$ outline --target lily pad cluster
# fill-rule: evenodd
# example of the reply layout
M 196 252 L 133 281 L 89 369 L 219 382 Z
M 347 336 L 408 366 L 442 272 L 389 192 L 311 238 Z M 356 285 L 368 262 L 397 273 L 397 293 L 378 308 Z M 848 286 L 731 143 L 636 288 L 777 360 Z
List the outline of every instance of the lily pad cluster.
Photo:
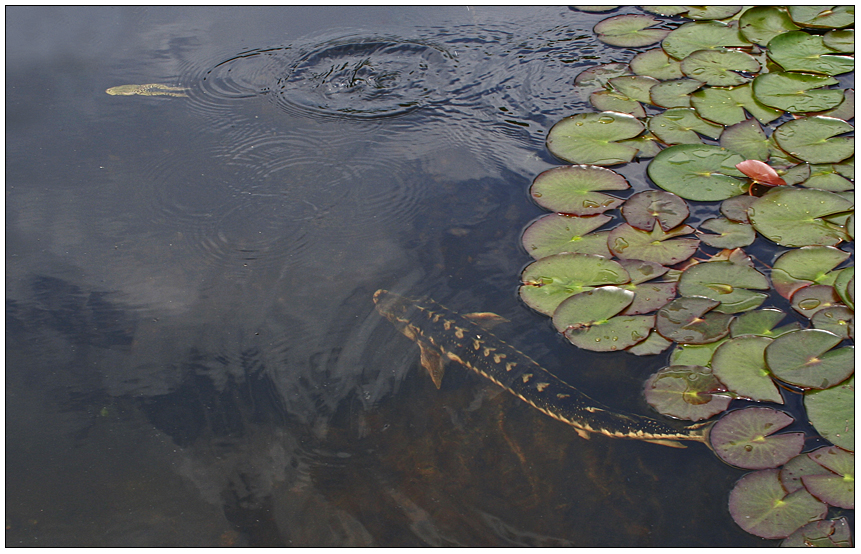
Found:
M 741 7 L 645 6 L 650 15 L 693 18 L 688 23 L 645 15 L 619 15 L 597 24 L 598 39 L 613 46 L 639 47 L 660 43 L 624 62 L 589 68 L 575 78 L 575 91 L 598 112 L 574 114 L 553 125 L 546 142 L 552 154 L 572 165 L 553 168 L 537 176 L 529 192 L 536 203 L 552 212 L 531 223 L 521 241 L 534 260 L 522 272 L 519 293 L 526 304 L 551 318 L 556 329 L 577 348 L 654 355 L 672 348 L 668 365 L 649 378 L 645 388 L 646 401 L 663 415 L 699 422 L 724 413 L 710 431 L 710 447 L 728 464 L 757 471 L 741 479 L 730 496 L 730 513 L 744 530 L 765 538 L 788 538 L 787 543 L 848 542 L 846 519 L 824 520 L 831 507 L 854 510 L 854 408 L 854 137 L 854 92 L 840 88 L 837 76 L 854 71 L 854 8 L 850 6 Z M 628 180 L 608 167 L 650 158 L 646 174 L 655 188 L 631 193 Z M 805 435 L 799 431 L 777 433 L 803 417 L 833 446 L 803 454 Z M 735 400 L 782 405 L 789 394 L 802 394 L 805 413 L 800 418 L 774 406 L 733 409 Z M 690 224 L 692 210 L 701 224 Z M 754 257 L 742 248 L 756 248 Z M 791 313 L 793 321 L 779 325 Z

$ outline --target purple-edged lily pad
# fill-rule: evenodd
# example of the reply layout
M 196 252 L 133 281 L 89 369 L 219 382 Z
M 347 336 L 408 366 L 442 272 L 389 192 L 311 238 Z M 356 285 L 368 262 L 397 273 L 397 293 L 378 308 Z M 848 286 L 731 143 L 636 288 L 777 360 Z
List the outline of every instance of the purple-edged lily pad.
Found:
M 664 231 L 668 231 L 683 223 L 690 213 L 687 203 L 676 195 L 668 192 L 652 190 L 647 190 L 635 194 L 626 200 L 621 209 L 622 215 L 631 226 L 641 230 L 652 231 L 656 221 Z
M 651 376 L 645 386 L 645 398 L 649 404 L 662 414 L 677 418 L 695 421 L 703 420 L 723 411 L 727 408 L 732 399 L 721 382 L 714 376 L 710 368 L 693 365 L 676 365 L 666 367 Z
M 797 548 L 808 547 L 852 547 L 851 527 L 845 517 L 832 520 L 819 520 L 804 525 L 781 542 L 781 547 Z
M 718 421 L 709 433 L 709 440 L 716 454 L 728 464 L 747 469 L 764 469 L 778 467 L 800 453 L 804 445 L 804 433 L 785 433 L 777 435 L 772 434 L 794 422 L 793 418 L 784 412 L 769 408 L 757 407 L 733 411 L 727 414 Z
M 831 472 L 811 459 L 805 452 L 794 457 L 783 465 L 780 469 L 780 480 L 782 485 L 789 493 L 804 488 L 802 478 L 808 475 L 827 474 Z
M 663 265 L 673 265 L 689 258 L 696 252 L 699 244 L 699 239 L 677 237 L 692 233 L 695 229 L 686 225 L 677 227 L 666 232 L 656 225 L 650 232 L 637 229 L 628 224 L 622 224 L 611 230 L 608 239 L 608 244 L 611 252 L 616 256 L 623 259 L 635 259 L 648 261 Z
M 811 322 L 814 328 L 828 331 L 833 333 L 842 339 L 854 338 L 854 311 L 844 306 L 836 306 L 820 310 L 813 315 Z
M 807 454 L 810 458 L 830 472 L 825 474 L 806 475 L 802 477 L 802 482 L 805 488 L 814 496 L 820 500 L 834 506 L 847 509 L 854 509 L 854 453 L 846 451 L 837 447 L 823 447 Z
M 754 290 L 769 290 L 769 284 L 767 278 L 755 269 L 744 265 L 740 265 L 727 261 L 715 261 L 693 265 L 683 272 L 679 281 L 679 293 L 683 296 L 703 296 L 720 302 L 719 306 L 714 308 L 715 312 L 730 313 L 735 313 L 759 307 L 768 295 Z
M 840 305 L 840 299 L 833 287 L 828 285 L 811 285 L 803 288 L 797 291 L 792 295 L 791 302 L 792 307 L 799 313 L 808 318 L 812 318 L 814 314 L 824 309 L 834 307 Z
M 737 248 L 750 245 L 755 241 L 756 234 L 751 225 L 732 221 L 726 218 L 712 218 L 703 222 L 700 226 L 700 230 L 705 230 L 713 232 L 711 233 L 704 233 L 700 231 L 699 236 L 700 240 L 710 246 L 717 248 Z
M 656 326 L 657 331 L 667 339 L 686 344 L 704 344 L 717 341 L 729 333 L 729 325 L 734 316 L 721 313 L 711 312 L 720 302 L 704 297 L 681 297 L 674 300 L 659 310 L 657 315 Z

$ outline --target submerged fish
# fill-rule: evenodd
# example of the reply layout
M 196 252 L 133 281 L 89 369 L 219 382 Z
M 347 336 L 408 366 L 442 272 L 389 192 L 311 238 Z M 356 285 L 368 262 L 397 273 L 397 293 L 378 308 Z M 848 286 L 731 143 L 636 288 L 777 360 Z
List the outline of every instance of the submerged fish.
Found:
M 696 441 L 708 444 L 708 432 L 713 422 L 700 423 L 678 429 L 660 421 L 639 415 L 616 413 L 587 396 L 543 368 L 529 357 L 490 333 L 481 323 L 503 319 L 493 314 L 485 313 L 462 316 L 429 299 L 414 300 L 380 289 L 373 295 L 377 311 L 393 323 L 400 332 L 417 343 L 420 349 L 422 366 L 428 370 L 438 389 L 444 373 L 444 361 L 450 360 L 458 363 L 488 379 L 544 413 L 573 427 L 581 437 L 588 439 L 592 432 L 612 437 L 635 439 L 674 447 L 685 448 L 679 441 Z
M 128 96 L 132 95 L 155 96 L 161 95 L 162 96 L 185 97 L 187 89 L 180 87 L 175 87 L 156 83 L 154 84 L 147 84 L 139 85 L 133 84 L 116 86 L 105 90 L 108 95 L 117 95 Z

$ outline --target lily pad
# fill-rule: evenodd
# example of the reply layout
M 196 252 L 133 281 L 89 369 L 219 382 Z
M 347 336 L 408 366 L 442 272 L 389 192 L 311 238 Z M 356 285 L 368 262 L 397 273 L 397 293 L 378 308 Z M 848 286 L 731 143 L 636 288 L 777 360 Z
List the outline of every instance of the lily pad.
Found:
M 802 6 L 789 6 L 788 11 L 793 21 L 801 26 L 813 28 L 840 28 L 854 24 L 854 5 L 834 6 L 816 6 L 804 5 Z
M 694 22 L 685 24 L 672 31 L 662 42 L 662 47 L 667 54 L 675 59 L 682 60 L 693 52 L 700 50 L 710 50 L 727 47 L 737 47 L 749 45 L 737 28 L 718 22 L 707 21 L 705 22 Z
M 836 276 L 833 285 L 837 293 L 845 304 L 854 311 L 854 266 L 853 266 L 842 269 Z
M 628 352 L 634 355 L 639 356 L 653 355 L 658 354 L 664 351 L 674 343 L 664 338 L 652 329 L 647 339 L 627 349 Z
M 680 79 L 684 76 L 681 70 L 680 62 L 671 58 L 661 48 L 658 48 L 642 52 L 633 57 L 630 62 L 630 68 L 635 74 L 647 76 L 661 80 L 669 80 Z
M 625 178 L 612 170 L 597 166 L 576 165 L 552 168 L 536 176 L 529 193 L 536 203 L 549 210 L 561 213 L 583 216 L 599 214 L 618 207 L 625 200 L 604 194 L 598 191 L 614 190 L 618 191 L 629 189 L 629 184 Z
M 845 517 L 832 520 L 819 520 L 804 525 L 781 542 L 780 546 L 792 548 L 813 547 L 852 547 L 851 529 Z
M 658 225 L 651 231 L 641 231 L 628 224 L 622 224 L 611 230 L 608 239 L 608 244 L 611 252 L 619 258 L 643 260 L 663 265 L 672 265 L 687 259 L 695 253 L 699 244 L 699 240 L 691 238 L 676 238 L 682 235 L 690 234 L 695 230 L 688 226 L 680 226 L 665 232 Z
M 740 155 L 717 146 L 707 145 L 676 145 L 662 150 L 648 166 L 648 174 L 652 181 L 661 188 L 689 200 L 700 201 L 717 201 L 745 194 L 747 180 L 734 165 L 745 160 Z
M 631 305 L 622 312 L 622 315 L 637 315 L 653 312 L 665 305 L 676 296 L 677 288 L 677 283 L 671 282 L 654 282 L 650 283 L 630 284 L 621 285 L 621 288 L 635 292 L 635 298 Z
M 835 307 L 825 308 L 816 312 L 810 320 L 814 328 L 828 331 L 833 333 L 842 339 L 854 338 L 854 312 L 845 306 L 833 306 Z
M 793 492 L 804 488 L 802 477 L 808 475 L 825 474 L 830 472 L 810 458 L 805 452 L 794 457 L 784 464 L 780 471 L 780 479 L 781 483 L 787 492 Z
M 742 223 L 749 223 L 749 219 L 747 214 L 747 210 L 757 199 L 756 197 L 746 196 L 739 196 L 722 201 L 720 208 L 720 212 L 729 220 Z
M 682 419 L 697 421 L 706 419 L 725 410 L 731 401 L 731 396 L 726 394 L 726 389 L 714 376 L 711 369 L 700 366 L 684 366 L 677 365 L 665 367 L 651 376 L 645 384 L 645 397 L 647 402 L 661 414 Z
M 774 340 L 766 337 L 749 335 L 731 339 L 720 346 L 715 352 L 710 364 L 718 379 L 732 391 L 740 396 L 758 401 L 766 401 L 783 404 L 783 400 L 779 390 L 771 378 L 771 374 L 766 366 L 764 356 L 764 349 Z
M 854 454 L 837 447 L 824 447 L 808 453 L 808 457 L 834 473 L 828 474 L 806 475 L 801 478 L 804 486 L 813 496 L 830 505 L 847 509 L 854 509 Z
M 649 28 L 662 22 L 658 19 L 645 15 L 619 15 L 604 20 L 598 23 L 593 29 L 598 39 L 606 44 L 624 47 L 641 47 L 659 42 L 667 36 L 670 30 L 664 29 Z
M 784 9 L 776 6 L 756 6 L 744 12 L 739 20 L 739 27 L 742 34 L 749 41 L 763 46 L 767 45 L 770 40 L 776 36 L 786 32 L 798 29 Z
M 774 37 L 768 44 L 768 56 L 786 71 L 793 71 L 808 72 L 829 75 L 836 75 L 849 72 L 854 70 L 854 58 L 850 56 L 836 55 L 833 49 L 825 45 L 822 36 L 814 35 L 801 31 L 792 31 Z
M 614 90 L 600 90 L 592 93 L 589 98 L 589 102 L 598 110 L 603 111 L 608 111 L 628 114 L 638 118 L 642 118 L 646 116 L 646 112 L 640 103 Z
M 526 304 L 537 311 L 551 316 L 562 301 L 571 296 L 604 285 L 619 285 L 629 282 L 629 276 L 623 267 L 616 262 L 601 256 L 575 253 L 563 253 L 546 257 L 527 266 L 521 276 L 522 283 L 519 289 L 519 294 Z
M 837 80 L 831 77 L 803 73 L 785 72 L 774 72 L 760 75 L 753 80 L 753 90 L 755 98 L 761 103 L 774 108 L 795 113 L 806 112 L 815 112 L 832 109 L 840 104 L 843 100 L 843 91 L 838 89 L 827 89 L 822 87 L 838 84 Z
M 720 137 L 719 145 L 722 147 L 738 153 L 748 159 L 767 160 L 769 155 L 769 141 L 761 127 L 754 119 L 747 119 L 725 128 Z
M 679 79 L 666 82 L 656 85 L 650 89 L 650 95 L 653 104 L 666 108 L 670 108 L 691 107 L 690 94 L 703 86 L 702 82 L 692 79 Z
M 854 53 L 854 29 L 847 29 L 845 30 L 832 30 L 827 32 L 823 37 L 824 45 L 833 50 L 844 53 Z
M 826 331 L 815 329 L 805 329 L 783 335 L 777 338 L 766 348 L 765 355 L 766 363 L 776 377 L 784 381 L 797 386 L 807 388 L 826 389 L 843 381 L 854 372 L 854 348 L 848 346 L 831 350 L 842 341 L 839 337 Z
M 649 130 L 663 142 L 667 144 L 698 144 L 702 142 L 698 133 L 714 139 L 718 138 L 723 130 L 722 126 L 708 122 L 699 117 L 693 108 L 673 108 L 652 117 L 649 121 L 648 126 Z
M 608 82 L 613 89 L 633 100 L 644 103 L 651 103 L 650 92 L 651 87 L 661 82 L 659 80 L 648 76 L 632 75 L 611 78 Z
M 812 189 L 798 189 L 787 187 L 777 187 L 754 203 L 748 210 L 750 220 L 756 230 L 770 240 L 782 246 L 797 247 L 812 245 L 835 245 L 847 238 L 844 229 L 824 220 L 827 216 L 847 211 L 852 208 L 853 203 L 831 192 Z
M 765 293 L 753 292 L 755 290 L 769 290 L 769 283 L 765 276 L 753 268 L 726 261 L 716 261 L 693 265 L 683 272 L 679 282 L 679 293 L 683 296 L 701 296 L 720 302 L 713 311 L 724 313 L 733 313 L 750 310 L 761 305 L 767 296 Z
M 854 375 L 846 381 L 829 389 L 808 391 L 804 397 L 804 407 L 809 419 L 817 432 L 833 444 L 847 450 L 854 451 L 854 417 L 855 411 L 854 388 Z
M 833 284 L 836 275 L 829 275 L 832 270 L 849 258 L 850 254 L 842 250 L 828 246 L 808 246 L 801 248 L 787 251 L 774 262 L 772 270 L 772 281 L 776 291 L 784 298 L 790 299 L 795 292 L 805 286 L 816 284 Z
M 738 481 L 730 494 L 729 508 L 732 518 L 742 529 L 754 535 L 769 539 L 775 539 L 787 537 L 803 525 L 811 521 L 824 518 L 827 513 L 827 505 L 817 500 L 804 489 L 787 494 L 782 486 L 778 477 L 779 470 L 768 469 L 747 474 Z
M 782 115 L 784 111 L 764 105 L 755 98 L 751 84 L 747 84 L 739 86 L 726 88 L 705 88 L 692 94 L 691 104 L 703 118 L 725 125 L 734 125 L 744 120 L 745 116 L 742 108 L 763 124 L 771 122 Z
M 812 285 L 803 288 L 794 293 L 791 299 L 791 306 L 800 314 L 808 318 L 812 318 L 814 314 L 823 309 L 835 306 L 840 305 L 840 300 L 833 287 L 828 285 Z
M 763 309 L 745 313 L 737 317 L 730 325 L 730 333 L 733 338 L 748 335 L 755 335 L 764 337 L 775 338 L 783 334 L 800 329 L 800 325 L 797 321 L 776 329 L 775 326 L 784 318 L 786 314 L 780 310 L 774 309 Z
M 854 190 L 854 184 L 840 174 L 836 168 L 837 164 L 817 164 L 809 166 L 810 170 L 809 177 L 800 184 L 806 188 L 813 188 L 835 192 Z
M 721 303 L 705 297 L 681 297 L 674 300 L 659 310 L 657 314 L 656 325 L 656 330 L 667 339 L 686 344 L 704 344 L 717 341 L 729 333 L 729 325 L 734 316 L 710 311 Z
M 854 89 L 845 89 L 843 100 L 834 108 L 811 115 L 819 115 L 833 117 L 840 119 L 847 120 L 854 119 L 855 103 Z
M 735 15 L 741 10 L 742 6 L 724 5 L 713 5 L 709 6 L 684 6 L 688 9 L 684 14 L 685 17 L 696 20 L 721 20 L 729 18 Z
M 619 141 L 636 137 L 645 129 L 644 125 L 631 115 L 610 112 L 579 114 L 562 119 L 551 128 L 547 140 L 547 146 L 552 154 L 571 163 L 580 164 L 612 165 L 630 162 L 637 153 L 638 149 L 632 146 L 619 144 Z
M 854 154 L 854 137 L 836 136 L 854 131 L 853 127 L 845 121 L 831 117 L 815 116 L 789 121 L 781 125 L 774 131 L 773 136 L 780 148 L 800 159 L 814 164 L 827 163 L 838 163 Z
M 607 246 L 608 232 L 591 233 L 596 229 L 612 219 L 608 216 L 601 215 L 586 217 L 569 216 L 562 214 L 548 214 L 533 222 L 523 233 L 522 243 L 527 252 L 536 260 L 563 252 L 573 252 L 598 255 L 608 258 L 612 257 Z
M 605 286 L 574 295 L 560 303 L 553 316 L 554 325 L 573 345 L 587 350 L 604 352 L 622 350 L 645 340 L 654 325 L 654 316 L 617 316 L 634 300 L 634 292 L 617 287 L 609 287 Z
M 743 52 L 727 49 L 695 50 L 681 61 L 682 72 L 687 76 L 701 81 L 710 86 L 735 86 L 743 84 L 751 80 L 752 76 L 744 75 L 758 72 L 760 68 L 759 62 L 751 56 Z
M 756 238 L 756 234 L 751 225 L 744 223 L 734 222 L 724 218 L 714 218 L 704 221 L 700 226 L 699 237 L 701 241 L 710 246 L 717 248 L 736 248 L 751 245 Z M 712 231 L 712 233 L 702 233 L 702 230 Z
M 709 439 L 714 451 L 724 462 L 737 467 L 748 469 L 763 469 L 774 468 L 782 465 L 801 452 L 804 445 L 804 433 L 795 433 L 773 434 L 795 421 L 787 413 L 767 407 L 755 407 L 730 412 L 720 419 L 709 433 Z
M 647 190 L 632 195 L 621 208 L 621 212 L 626 221 L 635 228 L 647 231 L 653 230 L 656 221 L 664 231 L 668 231 L 683 223 L 689 215 L 689 209 L 685 201 L 676 195 L 662 191 Z

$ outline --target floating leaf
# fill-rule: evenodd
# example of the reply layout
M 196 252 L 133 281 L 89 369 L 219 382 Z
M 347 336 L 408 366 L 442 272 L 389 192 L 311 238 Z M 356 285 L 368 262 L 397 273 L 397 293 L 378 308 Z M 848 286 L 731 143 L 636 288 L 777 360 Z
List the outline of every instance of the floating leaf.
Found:
M 551 316 L 562 301 L 571 296 L 602 285 L 619 285 L 629 282 L 629 276 L 623 267 L 616 262 L 600 256 L 574 253 L 563 253 L 546 257 L 527 266 L 521 276 L 522 284 L 519 289 L 519 294 L 526 304 L 537 311 Z
M 682 419 L 697 421 L 706 419 L 725 410 L 731 401 L 731 397 L 725 394 L 726 389 L 714 376 L 711 369 L 700 366 L 685 366 L 676 365 L 666 367 L 651 376 L 645 386 L 645 398 L 649 404 L 662 414 Z
M 682 72 L 687 76 L 698 80 L 712 86 L 737 86 L 750 81 L 752 77 L 740 74 L 759 72 L 760 66 L 756 59 L 746 53 L 735 50 L 723 49 L 714 49 L 712 50 L 699 50 L 691 53 L 681 61 Z
M 645 129 L 644 125 L 633 116 L 611 112 L 579 114 L 562 119 L 551 128 L 547 140 L 547 146 L 552 154 L 571 163 L 582 164 L 611 165 L 630 162 L 637 153 L 637 148 L 631 146 L 619 144 L 619 141 L 636 137 Z
M 600 90 L 592 93 L 589 98 L 589 102 L 597 109 L 603 111 L 609 111 L 628 114 L 638 118 L 642 118 L 646 116 L 646 112 L 640 103 L 614 90 Z
M 774 6 L 757 6 L 745 11 L 739 19 L 739 28 L 744 37 L 751 42 L 764 46 L 774 37 L 785 32 L 798 29 L 784 9 Z
M 598 255 L 608 258 L 612 257 L 607 246 L 607 240 L 609 232 L 590 233 L 613 218 L 602 215 L 586 217 L 579 217 L 560 214 L 548 214 L 533 222 L 523 233 L 522 243 L 527 252 L 536 260 L 563 252 L 573 252 Z
M 830 350 L 842 341 L 839 337 L 826 331 L 815 329 L 805 329 L 785 334 L 775 339 L 766 349 L 765 356 L 768 366 L 776 377 L 786 382 L 805 388 L 825 389 L 843 381 L 854 371 L 854 347 L 844 347 Z
M 772 281 L 776 291 L 785 298 L 789 299 L 800 288 L 814 284 L 832 284 L 836 276 L 829 276 L 829 272 L 849 258 L 850 254 L 842 250 L 828 246 L 808 246 L 802 248 L 788 251 L 781 255 L 774 263 L 772 270 Z
M 666 108 L 691 107 L 690 94 L 703 86 L 702 82 L 692 79 L 680 79 L 678 80 L 668 81 L 654 86 L 650 91 L 650 95 L 653 104 Z
M 846 517 L 832 520 L 820 520 L 804 525 L 781 542 L 780 546 L 792 548 L 811 547 L 852 547 L 851 530 Z
M 779 476 L 781 483 L 787 492 L 793 492 L 804 488 L 802 481 L 802 477 L 806 475 L 824 474 L 830 472 L 814 461 L 805 453 L 796 456 L 783 465 Z
M 672 265 L 687 259 L 695 253 L 700 242 L 696 239 L 688 238 L 675 238 L 681 235 L 692 233 L 694 229 L 688 226 L 680 226 L 665 233 L 658 225 L 650 232 L 639 230 L 627 224 L 622 224 L 611 230 L 608 239 L 608 244 L 611 252 L 619 258 L 644 260 L 663 265 Z
M 755 229 L 765 237 L 782 246 L 798 247 L 812 245 L 835 245 L 846 238 L 844 230 L 823 220 L 824 217 L 846 211 L 852 208 L 853 203 L 833 193 L 812 189 L 796 189 L 788 187 L 777 187 L 754 203 L 748 210 L 748 216 Z
M 610 63 L 592 67 L 581 72 L 575 78 L 573 91 L 576 96 L 582 100 L 588 100 L 591 94 L 596 91 L 604 89 L 607 85 L 610 78 L 622 75 L 630 74 L 628 64 L 620 63 Z
M 720 20 L 729 18 L 736 14 L 741 10 L 742 6 L 722 5 L 713 5 L 711 6 L 685 6 L 686 10 L 685 17 L 696 20 Z
M 740 33 L 737 28 L 730 27 L 722 23 L 708 21 L 688 23 L 677 28 L 667 35 L 662 43 L 662 47 L 667 54 L 676 59 L 681 60 L 697 50 L 709 50 L 727 47 L 747 46 L 749 44 Z
M 677 16 L 685 13 L 689 10 L 687 6 L 669 5 L 665 6 L 640 6 L 645 11 L 664 16 Z
M 814 314 L 823 309 L 838 305 L 840 300 L 832 286 L 824 285 L 811 285 L 803 288 L 794 293 L 791 299 L 791 305 L 796 311 L 807 318 L 811 318 Z
M 647 190 L 632 195 L 622 206 L 621 212 L 626 221 L 632 226 L 642 230 L 649 231 L 654 229 L 656 220 L 665 232 L 676 227 L 685 221 L 689 214 L 689 209 L 686 203 L 681 198 L 674 194 L 662 191 Z
M 840 28 L 845 27 L 854 23 L 854 5 L 836 6 L 788 6 L 789 14 L 793 21 L 801 26 L 815 28 Z
M 670 365 L 697 365 L 709 367 L 714 353 L 719 346 L 726 342 L 729 338 L 725 338 L 706 344 L 678 344 L 671 354 L 670 361 Z
M 636 285 L 659 277 L 667 272 L 668 268 L 656 263 L 633 259 L 622 259 L 618 262 L 623 266 L 630 276 L 630 284 Z
M 724 127 L 706 121 L 699 117 L 692 108 L 673 108 L 652 117 L 648 124 L 649 130 L 663 142 L 669 144 L 698 144 L 702 142 L 697 133 L 713 138 L 719 137 Z
M 827 32 L 823 37 L 824 45 L 839 52 L 850 53 L 854 52 L 854 29 L 848 29 L 846 30 L 832 30 Z
M 837 293 L 845 304 L 854 311 L 854 265 L 843 269 L 837 274 L 833 285 Z
M 737 317 L 730 325 L 730 332 L 732 337 L 738 337 L 746 335 L 756 335 L 766 337 L 775 338 L 785 333 L 800 329 L 800 324 L 796 322 L 784 326 L 778 329 L 773 328 L 784 318 L 786 314 L 780 310 L 774 309 L 763 309 L 745 313 Z
M 769 539 L 785 538 L 801 526 L 813 520 L 822 519 L 827 514 L 827 505 L 817 500 L 804 489 L 787 494 L 780 483 L 777 469 L 768 469 L 747 474 L 738 481 L 730 494 L 729 508 L 732 518 L 742 529 L 754 535 Z
M 611 78 L 608 82 L 614 89 L 629 98 L 638 102 L 651 103 L 650 92 L 651 87 L 661 82 L 656 79 L 648 76 L 631 75 L 629 76 L 622 76 Z
M 683 296 L 703 296 L 717 301 L 721 304 L 713 309 L 717 312 L 732 313 L 749 310 L 759 306 L 768 295 L 750 290 L 769 290 L 769 284 L 767 278 L 756 270 L 748 266 L 738 265 L 728 261 L 716 261 L 693 265 L 683 272 L 679 282 L 679 293 Z
M 760 75 L 753 80 L 753 89 L 754 95 L 759 102 L 771 107 L 795 113 L 804 112 L 814 112 L 828 110 L 835 107 L 843 101 L 843 91 L 838 89 L 825 89 L 824 87 L 839 83 L 835 78 L 802 73 L 784 72 L 774 72 Z
M 817 432 L 833 444 L 847 450 L 854 451 L 854 415 L 855 411 L 854 388 L 854 374 L 851 378 L 837 386 L 829 389 L 808 391 L 804 396 L 804 405 L 807 415 Z
M 720 212 L 730 220 L 743 223 L 749 223 L 749 219 L 747 214 L 747 210 L 757 199 L 756 197 L 746 196 L 739 196 L 722 201 L 720 208 Z
M 654 325 L 654 316 L 616 316 L 633 301 L 634 292 L 617 287 L 600 287 L 570 297 L 559 304 L 553 316 L 554 325 L 571 343 L 580 348 L 599 352 L 615 351 L 630 347 L 646 339 Z
M 845 121 L 834 118 L 819 116 L 815 116 L 789 121 L 776 128 L 772 136 L 781 148 L 792 155 L 810 163 L 838 163 L 854 154 L 854 141 L 853 137 L 835 136 L 851 132 L 855 129 Z
M 782 115 L 784 111 L 767 106 L 756 99 L 753 94 L 753 90 L 750 84 L 727 88 L 709 87 L 696 92 L 691 97 L 691 104 L 703 118 L 725 125 L 733 125 L 745 119 L 743 108 L 762 124 L 769 123 Z
M 825 45 L 821 36 L 811 34 L 801 31 L 792 31 L 774 37 L 768 44 L 768 56 L 786 71 L 810 72 L 828 75 L 836 75 L 853 71 L 854 67 L 854 58 L 850 56 L 835 55 L 834 50 Z
M 721 303 L 705 297 L 682 297 L 674 300 L 659 310 L 657 314 L 656 330 L 667 339 L 686 344 L 703 344 L 716 341 L 729 333 L 729 325 L 734 316 L 710 311 Z
M 643 341 L 627 349 L 628 352 L 637 356 L 654 355 L 663 352 L 673 343 L 664 338 L 655 331 L 652 330 L 646 340 Z
M 551 168 L 536 177 L 530 189 L 530 194 L 537 204 L 549 210 L 567 214 L 585 216 L 598 214 L 621 205 L 624 200 L 596 191 L 615 190 L 626 190 L 630 186 L 625 178 L 612 170 L 597 166 L 576 165 Z
M 755 407 L 730 412 L 720 419 L 709 433 L 709 439 L 715 453 L 726 463 L 745 469 L 765 469 L 778 467 L 800 453 L 804 445 L 804 433 L 796 433 L 772 434 L 794 422 L 793 418 L 784 412 L 764 407 Z
M 650 313 L 664 306 L 676 296 L 677 288 L 677 283 L 671 282 L 659 282 L 655 283 L 627 284 L 620 287 L 635 292 L 635 297 L 634 301 L 623 313 L 623 315 L 634 315 Z
M 841 306 L 827 307 L 816 312 L 810 320 L 814 328 L 828 331 L 833 333 L 842 339 L 854 338 L 854 312 L 848 308 Z
M 619 15 L 604 20 L 598 23 L 593 29 L 598 39 L 606 44 L 624 47 L 641 47 L 659 42 L 667 36 L 670 30 L 649 28 L 662 22 L 658 19 L 644 15 Z
M 648 174 L 654 183 L 663 189 L 689 200 L 702 201 L 711 201 L 722 200 L 743 194 L 746 190 L 747 181 L 734 165 L 745 160 L 740 155 L 717 146 L 705 145 L 677 145 L 662 150 L 648 166 Z
M 631 70 L 638 75 L 642 75 L 661 80 L 667 80 L 680 79 L 684 76 L 681 70 L 680 61 L 671 59 L 662 49 L 658 48 L 639 53 L 631 59 L 630 64 Z
M 845 120 L 850 120 L 854 118 L 855 104 L 854 89 L 845 89 L 843 100 L 835 108 L 814 114 L 810 115 L 818 115 L 832 117 Z
M 854 454 L 836 447 L 823 447 L 807 454 L 810 458 L 833 473 L 829 474 L 807 475 L 802 477 L 803 486 L 814 496 L 820 500 L 834 506 L 847 509 L 854 509 Z
M 800 184 L 807 188 L 814 188 L 836 192 L 846 191 L 854 189 L 854 185 L 851 181 L 840 175 L 837 169 L 837 164 L 817 164 L 809 166 L 810 172 L 809 177 Z
M 699 238 L 707 245 L 717 248 L 737 248 L 750 245 L 755 239 L 756 235 L 751 225 L 744 223 L 733 222 L 725 218 L 714 218 L 704 221 L 700 226 L 700 231 Z M 702 233 L 702 230 L 712 231 L 714 234 Z
M 783 399 L 766 366 L 764 356 L 764 349 L 774 340 L 766 337 L 748 335 L 731 339 L 720 346 L 715 352 L 711 361 L 711 366 L 717 378 L 732 391 L 741 396 L 753 400 L 774 402 L 783 405 Z

